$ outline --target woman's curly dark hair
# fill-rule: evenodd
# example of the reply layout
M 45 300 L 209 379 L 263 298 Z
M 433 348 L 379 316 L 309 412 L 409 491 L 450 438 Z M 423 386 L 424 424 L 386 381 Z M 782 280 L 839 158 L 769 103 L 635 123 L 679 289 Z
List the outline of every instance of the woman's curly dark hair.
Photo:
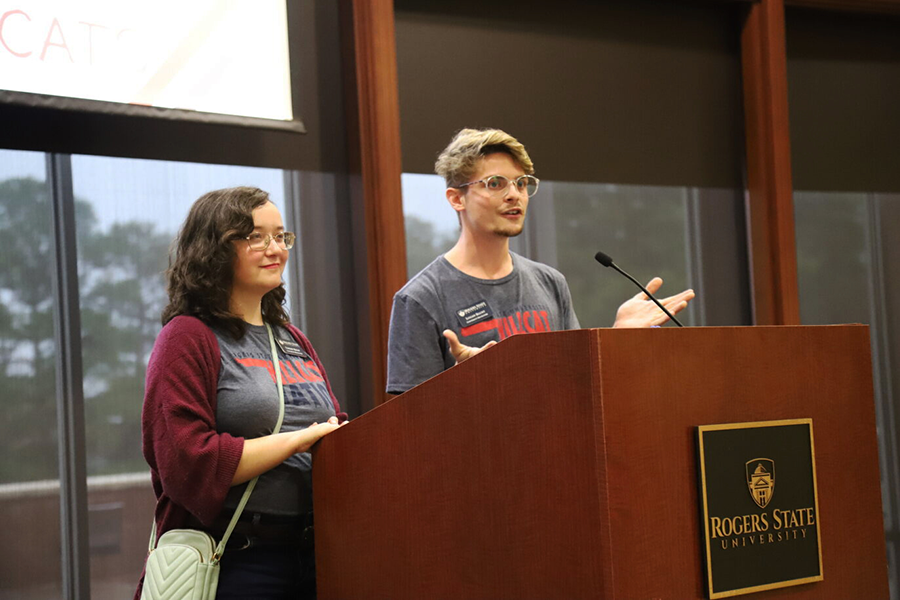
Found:
M 266 191 L 251 187 L 236 187 L 208 192 L 195 201 L 172 247 L 169 267 L 166 273 L 169 302 L 162 314 L 163 326 L 178 315 L 195 316 L 208 325 L 214 325 L 222 328 L 236 339 L 240 339 L 246 331 L 246 324 L 243 319 L 231 312 L 229 304 L 234 274 L 235 249 L 232 241 L 249 235 L 254 228 L 252 211 L 270 201 Z M 290 320 L 283 307 L 286 292 L 283 283 L 262 297 L 262 314 L 265 321 L 273 326 L 285 324 Z

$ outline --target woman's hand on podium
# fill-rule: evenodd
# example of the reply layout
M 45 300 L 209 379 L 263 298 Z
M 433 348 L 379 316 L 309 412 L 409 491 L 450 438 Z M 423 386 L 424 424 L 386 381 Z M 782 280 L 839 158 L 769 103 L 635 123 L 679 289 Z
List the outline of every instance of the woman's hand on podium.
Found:
M 348 421 L 339 424 L 337 417 L 330 417 L 326 423 L 313 423 L 307 428 L 262 436 L 257 438 L 245 439 L 240 461 L 233 477 L 232 485 L 237 485 L 245 482 L 275 467 L 294 454 L 307 451 L 324 436 L 345 425 Z

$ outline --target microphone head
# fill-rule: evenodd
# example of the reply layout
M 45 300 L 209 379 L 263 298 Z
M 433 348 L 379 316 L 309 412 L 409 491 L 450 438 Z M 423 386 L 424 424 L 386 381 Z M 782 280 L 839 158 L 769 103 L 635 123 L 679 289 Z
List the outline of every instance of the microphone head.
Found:
M 599 250 L 595 255 L 595 260 L 605 267 L 609 267 L 613 265 L 613 260 L 610 256 L 606 254 Z

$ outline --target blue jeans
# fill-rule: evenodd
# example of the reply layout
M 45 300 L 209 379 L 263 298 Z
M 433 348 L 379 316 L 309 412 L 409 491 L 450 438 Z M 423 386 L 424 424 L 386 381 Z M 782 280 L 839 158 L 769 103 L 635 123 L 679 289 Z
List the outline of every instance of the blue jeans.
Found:
M 310 551 L 303 551 L 291 546 L 261 546 L 244 549 L 227 548 L 222 558 L 216 598 L 220 600 L 287 600 L 316 599 L 314 554 Z

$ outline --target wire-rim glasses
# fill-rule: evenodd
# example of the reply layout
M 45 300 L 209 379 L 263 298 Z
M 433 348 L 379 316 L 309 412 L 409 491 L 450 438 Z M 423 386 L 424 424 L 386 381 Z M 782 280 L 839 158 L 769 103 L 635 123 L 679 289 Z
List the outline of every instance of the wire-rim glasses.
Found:
M 260 232 L 254 232 L 244 238 L 247 240 L 250 250 L 259 251 L 265 251 L 273 239 L 280 248 L 288 250 L 292 248 L 296 240 L 296 235 L 291 232 L 280 232 L 274 235 L 268 234 L 264 234 Z
M 504 194 L 511 184 L 515 184 L 517 191 L 526 193 L 529 198 L 538 192 L 539 179 L 531 175 L 523 175 L 513 180 L 501 175 L 492 175 L 484 179 L 470 182 L 456 186 L 462 188 L 477 184 L 483 184 L 488 193 L 495 197 Z

